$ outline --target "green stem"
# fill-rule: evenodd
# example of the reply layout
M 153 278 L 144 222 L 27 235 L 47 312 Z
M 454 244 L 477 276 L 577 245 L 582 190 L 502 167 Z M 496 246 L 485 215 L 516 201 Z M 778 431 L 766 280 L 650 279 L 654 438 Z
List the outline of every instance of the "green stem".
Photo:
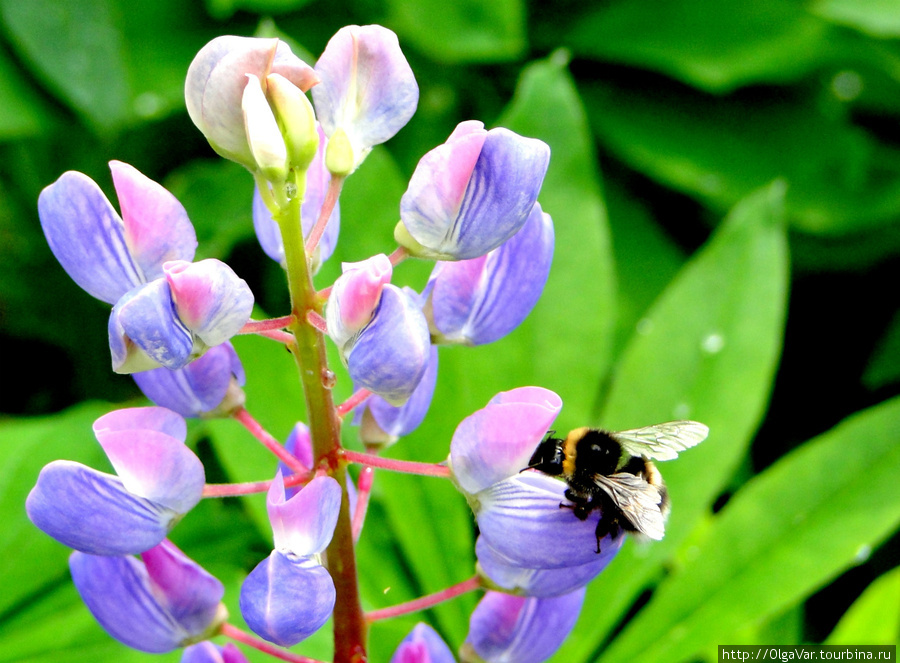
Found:
M 325 376 L 330 373 L 327 364 L 324 335 L 306 322 L 308 312 L 321 313 L 321 302 L 313 285 L 301 229 L 300 208 L 305 187 L 305 173 L 292 175 L 298 192 L 274 214 L 280 227 L 285 251 L 293 319 L 290 329 L 296 340 L 289 348 L 295 358 L 306 400 L 308 420 L 314 456 L 318 463 L 327 458 L 331 475 L 342 488 L 343 494 L 338 520 L 331 543 L 326 551 L 326 563 L 335 585 L 336 599 L 333 616 L 334 632 L 334 663 L 357 663 L 365 660 L 367 626 L 360 602 L 348 496 L 346 490 L 346 465 L 340 455 L 340 423 Z

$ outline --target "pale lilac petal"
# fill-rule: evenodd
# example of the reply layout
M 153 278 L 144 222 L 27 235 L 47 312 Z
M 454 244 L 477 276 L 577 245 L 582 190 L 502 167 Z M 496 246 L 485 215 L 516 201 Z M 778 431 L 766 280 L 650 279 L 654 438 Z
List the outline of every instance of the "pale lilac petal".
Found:
M 124 225 L 124 238 L 131 255 L 141 271 L 146 282 L 162 276 L 162 266 L 165 261 L 178 259 L 189 261 L 193 259 L 197 244 L 195 231 L 182 204 L 167 190 L 129 165 L 118 161 L 110 161 L 110 167 Z
M 259 192 L 259 188 L 255 186 L 252 204 L 252 214 L 255 232 L 261 247 L 267 256 L 279 263 L 282 267 L 286 268 L 284 249 L 279 226 L 266 206 Z
M 209 641 L 202 642 L 185 648 L 179 663 L 249 663 L 249 661 L 240 650 L 237 646 L 232 643 L 227 643 L 221 647 Z
M 499 394 L 484 408 L 463 420 L 456 429 L 451 442 L 450 459 L 454 475 L 460 486 L 470 494 L 475 494 L 504 479 L 518 474 L 528 463 L 537 445 L 549 429 L 562 407 L 562 400 L 552 391 L 537 387 L 524 387 Z
M 185 83 L 185 98 L 188 111 L 192 120 L 219 154 L 253 169 L 255 165 L 246 137 L 241 101 L 247 81 L 246 74 L 253 74 L 262 79 L 270 73 L 279 73 L 305 92 L 319 80 L 313 69 L 292 54 L 288 45 L 280 40 L 229 36 L 222 36 L 211 41 L 202 48 L 190 65 Z
M 241 587 L 240 602 L 241 613 L 250 628 L 258 635 L 273 643 L 283 646 L 292 646 L 310 636 L 326 622 L 334 608 L 335 594 L 333 582 L 326 569 L 309 558 L 299 559 L 274 551 L 249 574 Z
M 419 622 L 400 644 L 391 659 L 390 663 L 455 663 L 454 655 L 447 645 L 434 629 L 427 624 Z
M 223 584 L 188 557 L 169 541 L 165 541 L 140 555 L 156 590 L 155 594 L 161 605 L 177 622 L 183 628 L 191 633 L 203 633 L 216 618 L 224 591 Z
M 231 344 L 226 342 L 208 350 L 204 355 L 180 369 L 174 370 L 160 368 L 133 374 L 133 378 L 145 395 L 156 404 L 174 411 L 185 417 L 200 417 L 215 412 L 227 397 L 237 394 L 237 399 L 241 402 L 239 387 L 245 383 L 244 371 L 240 360 Z M 229 403 L 234 404 L 234 398 L 229 398 Z
M 118 477 L 103 473 L 75 462 L 58 460 L 44 467 L 26 501 L 26 510 L 31 521 L 41 530 L 64 545 L 85 552 L 98 555 L 118 555 L 138 553 L 153 547 L 163 540 L 179 514 L 160 505 L 134 495 L 127 491 Z
M 168 283 L 162 279 L 158 279 L 129 292 L 116 303 L 111 314 L 110 325 L 110 342 L 116 372 L 123 373 L 154 368 L 160 365 L 174 369 L 180 368 L 190 361 L 193 347 L 193 339 L 190 331 L 177 315 Z M 132 364 L 119 361 L 121 348 L 128 350 L 125 356 L 129 360 L 133 351 L 128 344 L 129 342 L 135 346 L 154 363 L 149 364 L 136 358 Z
M 184 418 L 171 410 L 164 407 L 135 407 L 115 410 L 98 418 L 93 424 L 92 429 L 97 437 L 112 432 L 150 430 L 165 434 L 183 442 L 186 438 L 187 427 Z
M 242 107 L 246 135 L 255 166 L 252 171 L 261 171 L 269 181 L 283 181 L 287 173 L 288 163 L 287 147 L 273 112 L 267 99 L 259 77 L 253 74 L 247 74 L 247 82 L 242 97 Z
M 174 261 L 164 264 L 164 269 L 178 316 L 184 325 L 210 347 L 221 344 L 239 332 L 249 319 L 253 308 L 254 297 L 247 283 L 238 277 L 228 265 L 215 259 L 208 259 L 193 263 Z
M 285 448 L 293 455 L 304 465 L 310 469 L 313 465 L 314 461 L 312 449 L 312 442 L 308 426 L 299 421 L 292 429 L 285 443 Z M 285 476 L 291 473 L 287 467 L 279 466 Z
M 325 311 L 328 333 L 337 346 L 345 360 L 349 349 L 348 345 L 355 341 L 356 337 L 372 320 L 375 310 L 379 307 L 383 288 L 391 281 L 392 265 L 386 255 L 379 254 L 359 263 L 347 263 L 343 265 L 344 273 L 334 282 Z
M 539 663 L 550 657 L 561 645 L 576 623 L 585 595 L 585 588 L 554 598 L 525 598 L 497 592 L 487 592 L 473 612 L 466 642 L 486 663 Z
M 417 106 L 419 93 L 415 78 L 400 48 L 397 36 L 390 30 L 379 25 L 357 26 L 342 27 L 331 39 L 314 67 L 322 82 L 313 88 L 312 93 L 317 115 L 329 138 L 340 127 L 346 132 L 353 148 L 356 165 L 360 163 L 373 146 L 385 142 L 399 131 L 411 118 Z
M 476 543 L 476 553 L 479 571 L 498 587 L 516 594 L 545 598 L 563 595 L 584 586 L 600 573 L 612 560 L 618 552 L 626 537 L 620 536 L 610 541 L 604 538 L 602 551 L 586 564 L 549 569 L 536 569 L 519 566 L 495 550 L 483 537 L 479 537 Z
M 549 162 L 549 147 L 541 141 L 523 137 L 503 128 L 495 128 L 483 136 L 478 132 L 455 132 L 447 142 L 426 155 L 420 162 L 401 201 L 401 220 L 406 232 L 421 246 L 415 247 L 416 255 L 447 260 L 462 260 L 478 257 L 496 248 L 518 232 L 526 221 L 537 199 Z M 478 141 L 483 141 L 476 161 L 472 165 L 472 153 Z M 459 197 L 459 183 L 466 182 L 461 201 Z
M 292 497 L 286 500 L 282 476 L 280 472 L 271 484 L 267 499 L 268 514 L 272 526 L 276 550 L 302 557 L 322 553 L 330 543 L 337 520 L 341 501 L 341 490 L 339 484 L 333 478 L 325 476 L 315 478 Z
M 129 252 L 126 242 L 123 223 L 97 184 L 87 176 L 70 170 L 43 190 L 39 196 L 38 207 L 41 224 L 51 250 L 64 269 L 79 286 L 94 297 L 113 305 L 125 293 L 143 283 L 145 279 Z
M 437 347 L 432 345 L 430 349 L 428 363 L 424 375 L 407 402 L 399 407 L 394 406 L 378 396 L 372 396 L 366 401 L 365 406 L 372 416 L 380 429 L 391 438 L 395 440 L 410 434 L 421 424 L 429 409 L 436 384 L 438 369 L 438 354 Z
M 482 537 L 494 550 L 517 566 L 536 569 L 572 567 L 594 562 L 597 556 L 595 530 L 601 514 L 600 510 L 594 510 L 585 521 L 579 520 L 570 509 L 559 506 L 569 502 L 564 495 L 566 487 L 564 482 L 537 472 L 528 471 L 504 480 L 477 494 L 478 502 L 476 516 Z M 601 551 L 614 544 L 608 535 L 600 541 Z
M 427 323 L 417 302 L 395 286 L 388 284 L 383 287 L 380 301 L 371 322 L 359 336 L 349 353 L 347 359 L 348 370 L 354 383 L 377 394 L 393 405 L 401 405 L 411 396 L 424 375 L 428 362 L 431 346 Z
M 149 500 L 179 514 L 184 514 L 199 502 L 205 482 L 204 468 L 198 457 L 179 440 L 159 432 L 148 430 L 106 432 L 97 438 L 126 489 L 135 495 Z
M 438 263 L 432 276 L 434 283 L 431 293 L 433 325 L 440 333 L 442 341 L 476 345 L 490 343 L 508 334 L 525 319 L 541 296 L 552 262 L 554 243 L 553 221 L 536 203 L 524 227 L 515 235 L 498 248 L 481 257 L 466 261 Z
M 136 559 L 128 556 L 104 557 L 75 552 L 70 556 L 69 563 L 73 581 L 88 609 L 103 628 L 113 637 L 131 648 L 150 653 L 162 653 L 174 650 L 189 638 L 190 634 L 168 615 L 156 599 L 145 566 Z

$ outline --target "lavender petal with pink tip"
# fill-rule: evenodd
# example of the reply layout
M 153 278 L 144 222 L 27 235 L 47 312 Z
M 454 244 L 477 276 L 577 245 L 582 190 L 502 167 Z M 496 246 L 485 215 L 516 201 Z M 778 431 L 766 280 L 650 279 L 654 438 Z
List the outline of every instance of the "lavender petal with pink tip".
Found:
M 433 628 L 424 622 L 419 622 L 400 644 L 391 659 L 390 663 L 455 663 L 454 655 L 442 638 Z

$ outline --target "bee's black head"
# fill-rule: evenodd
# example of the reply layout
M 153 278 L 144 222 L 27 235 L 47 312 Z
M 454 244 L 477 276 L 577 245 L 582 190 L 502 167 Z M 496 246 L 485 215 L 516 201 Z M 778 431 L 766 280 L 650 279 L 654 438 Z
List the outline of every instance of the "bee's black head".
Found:
M 614 473 L 618 467 L 622 452 L 621 446 L 617 441 L 604 431 L 593 429 L 589 429 L 576 444 L 576 465 L 580 468 L 584 468 L 592 473 L 608 475 Z
M 539 444 L 532 457 L 526 469 L 532 468 L 553 476 L 560 476 L 563 472 L 563 462 L 564 458 L 563 449 L 563 440 L 552 437 L 554 431 L 550 431 L 547 437 Z

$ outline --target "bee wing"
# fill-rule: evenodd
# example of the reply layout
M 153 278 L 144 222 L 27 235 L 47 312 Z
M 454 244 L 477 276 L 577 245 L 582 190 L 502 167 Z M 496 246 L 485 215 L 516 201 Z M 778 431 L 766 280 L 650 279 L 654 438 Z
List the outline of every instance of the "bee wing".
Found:
M 609 433 L 611 436 L 620 443 L 625 451 L 633 456 L 644 456 L 651 459 L 663 461 L 676 458 L 679 452 L 698 444 L 707 437 L 709 430 L 707 426 L 701 423 L 692 421 L 674 421 L 641 428 Z
M 628 473 L 618 473 L 609 476 L 600 474 L 594 476 L 596 484 L 600 487 L 609 495 L 625 517 L 629 520 L 636 530 L 652 539 L 659 540 L 663 538 L 665 518 L 660 509 L 662 497 L 658 489 L 654 486 L 635 475 Z

